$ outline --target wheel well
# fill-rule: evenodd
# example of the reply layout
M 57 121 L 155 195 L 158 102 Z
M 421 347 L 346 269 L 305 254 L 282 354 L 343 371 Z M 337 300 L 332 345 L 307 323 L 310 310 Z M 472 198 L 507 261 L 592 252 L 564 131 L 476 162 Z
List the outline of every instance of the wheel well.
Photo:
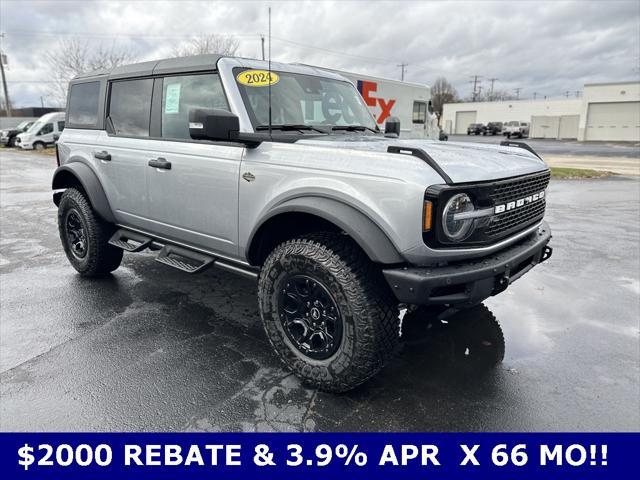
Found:
M 332 223 L 316 215 L 300 212 L 287 212 L 275 216 L 267 220 L 258 230 L 253 237 L 248 254 L 248 260 L 253 265 L 262 265 L 271 251 L 278 245 L 284 241 L 310 233 L 324 231 L 340 232 L 340 229 Z
M 69 188 L 75 188 L 82 192 L 85 197 L 91 205 L 91 201 L 88 196 L 82 184 L 76 175 L 66 170 L 63 170 L 56 174 L 53 181 L 52 186 L 52 190 L 57 190 Z M 58 206 L 61 195 L 54 194 L 54 202 Z

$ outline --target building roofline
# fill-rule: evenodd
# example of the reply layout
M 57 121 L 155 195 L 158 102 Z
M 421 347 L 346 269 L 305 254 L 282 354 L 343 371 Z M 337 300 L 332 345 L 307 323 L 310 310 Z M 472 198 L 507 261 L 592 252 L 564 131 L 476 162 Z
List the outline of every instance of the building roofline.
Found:
M 598 86 L 617 85 L 636 84 L 640 84 L 640 80 L 627 80 L 629 81 L 613 82 L 606 82 L 592 83 L 584 84 L 584 87 L 593 86 Z

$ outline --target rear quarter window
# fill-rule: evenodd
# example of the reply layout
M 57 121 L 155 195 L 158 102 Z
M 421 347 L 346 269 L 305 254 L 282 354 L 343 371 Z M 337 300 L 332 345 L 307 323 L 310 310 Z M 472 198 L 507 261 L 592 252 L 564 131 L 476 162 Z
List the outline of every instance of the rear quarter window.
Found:
M 69 94 L 68 119 L 69 124 L 81 127 L 95 127 L 98 122 L 99 94 L 100 94 L 100 82 L 94 82 L 78 83 L 71 86 Z

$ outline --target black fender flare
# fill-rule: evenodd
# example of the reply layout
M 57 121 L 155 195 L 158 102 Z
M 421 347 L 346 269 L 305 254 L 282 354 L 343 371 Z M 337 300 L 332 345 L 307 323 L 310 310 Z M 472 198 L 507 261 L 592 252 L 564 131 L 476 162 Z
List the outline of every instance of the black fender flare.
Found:
M 116 221 L 104 190 L 100 181 L 95 173 L 89 166 L 82 162 L 76 161 L 72 161 L 57 168 L 54 174 L 52 182 L 52 188 L 54 191 L 68 188 L 74 186 L 74 178 L 82 187 L 86 193 L 89 201 L 95 212 L 104 220 L 111 223 L 115 223 Z M 60 195 L 54 192 L 54 203 L 59 204 Z
M 362 248 L 372 261 L 385 264 L 395 264 L 406 262 L 388 237 L 379 226 L 363 213 L 351 206 L 340 201 L 328 198 L 315 196 L 305 196 L 288 200 L 271 209 L 254 228 L 249 237 L 246 248 L 247 259 L 256 234 L 264 224 L 275 216 L 289 212 L 296 212 L 312 214 L 330 222 L 346 233 Z

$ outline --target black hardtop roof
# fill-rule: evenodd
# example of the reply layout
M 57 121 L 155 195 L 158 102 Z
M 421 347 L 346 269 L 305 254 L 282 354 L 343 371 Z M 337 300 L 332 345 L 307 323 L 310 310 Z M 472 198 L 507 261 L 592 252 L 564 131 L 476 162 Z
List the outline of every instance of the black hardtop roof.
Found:
M 164 59 L 119 66 L 109 70 L 98 70 L 81 74 L 75 77 L 72 82 L 92 80 L 98 80 L 104 78 L 114 79 L 138 77 L 162 74 L 166 74 L 212 70 L 223 55 L 213 54 L 205 54 L 192 56 Z

